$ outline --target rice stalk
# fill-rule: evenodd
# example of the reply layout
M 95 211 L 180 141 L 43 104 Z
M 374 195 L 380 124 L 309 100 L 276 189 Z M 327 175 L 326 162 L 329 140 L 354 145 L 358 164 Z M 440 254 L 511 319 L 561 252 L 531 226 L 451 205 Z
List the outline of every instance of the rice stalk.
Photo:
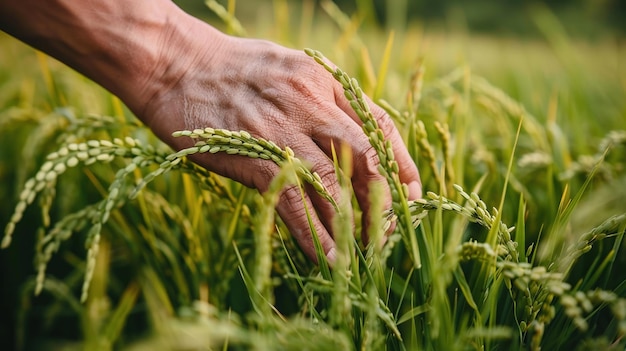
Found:
M 426 128 L 424 124 L 421 120 L 416 120 L 413 125 L 413 130 L 415 131 L 411 134 L 415 136 L 415 141 L 420 154 L 425 163 L 427 164 L 433 176 L 433 181 L 439 184 L 445 183 L 441 176 L 439 168 L 437 167 L 437 163 L 435 153 L 428 139 Z
M 132 147 L 137 143 L 134 139 L 128 138 L 124 140 L 117 139 L 113 142 L 102 140 L 103 141 L 93 140 L 82 143 L 72 143 L 62 147 L 56 152 L 49 154 L 46 161 L 35 175 L 35 176 L 26 181 L 10 221 L 5 228 L 5 234 L 2 241 L 2 248 L 6 248 L 10 245 L 13 233 L 16 225 L 22 218 L 27 206 L 33 202 L 37 195 L 47 189 L 53 188 L 56 184 L 57 178 L 61 175 L 69 168 L 74 168 L 80 164 L 89 165 L 95 163 L 108 163 L 118 156 L 125 157 L 130 157 L 143 152 L 140 149 Z
M 177 164 L 182 157 L 197 153 L 211 153 L 224 152 L 231 155 L 240 155 L 252 158 L 258 158 L 266 160 L 270 160 L 280 166 L 284 165 L 289 160 L 295 163 L 299 176 L 313 187 L 318 194 L 331 203 L 337 211 L 338 205 L 329 193 L 322 182 L 318 173 L 309 171 L 305 166 L 302 161 L 296 158 L 292 150 L 288 147 L 283 150 L 274 143 L 261 138 L 252 137 L 248 132 L 242 131 L 238 132 L 211 128 L 205 128 L 192 131 L 180 131 L 173 133 L 174 138 L 183 136 L 198 140 L 193 147 L 181 150 L 179 152 L 169 155 L 166 160 L 161 165 L 162 171 L 158 171 L 152 176 L 154 177 L 166 171 Z
M 454 169 L 452 163 L 452 155 L 451 136 L 448 124 L 435 121 L 434 125 L 437 132 L 438 136 L 442 143 L 444 170 L 445 180 L 444 184 L 454 184 L 456 180 Z M 448 189 L 449 193 L 452 189 Z
M 417 268 L 422 266 L 419 247 L 413 228 L 407 202 L 408 192 L 408 187 L 400 182 L 398 164 L 394 157 L 392 146 L 389 140 L 385 140 L 384 135 L 372 113 L 368 104 L 364 98 L 363 92 L 359 86 L 358 82 L 340 69 L 331 67 L 320 52 L 306 48 L 305 53 L 310 56 L 327 70 L 344 88 L 345 95 L 353 109 L 362 122 L 363 132 L 367 135 L 371 145 L 377 153 L 380 164 L 378 168 L 380 174 L 386 178 L 391 194 L 393 210 L 401 216 L 397 227 L 407 245 L 412 261 Z

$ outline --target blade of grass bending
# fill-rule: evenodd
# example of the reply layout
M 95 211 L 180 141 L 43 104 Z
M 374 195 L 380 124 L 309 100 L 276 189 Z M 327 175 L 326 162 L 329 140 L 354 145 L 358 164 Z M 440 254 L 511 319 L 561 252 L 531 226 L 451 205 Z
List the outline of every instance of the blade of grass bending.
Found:
M 511 153 L 508 164 L 501 196 L 499 205 L 498 206 L 498 212 L 494 221 L 494 223 L 500 223 L 502 219 L 502 215 L 503 209 L 508 187 L 509 180 L 511 175 L 515 152 L 518 144 L 522 126 L 525 117 L 521 116 L 519 121 L 517 130 Z M 497 247 L 497 240 L 499 229 L 499 225 L 493 225 L 488 234 L 487 241 L 493 247 Z
M 416 268 L 412 267 L 411 268 L 408 273 L 401 292 L 400 295 L 397 308 L 395 314 L 394 314 L 397 319 L 404 301 L 404 299 L 408 290 L 412 276 Z M 396 275 L 396 279 L 401 280 L 402 278 Z M 392 286 L 390 283 L 390 287 Z
M 395 273 L 395 270 L 392 266 L 389 270 L 389 277 L 388 281 L 385 282 L 387 287 L 385 293 L 386 298 L 385 303 L 387 305 L 391 304 L 390 303 L 389 299 L 390 300 L 392 288 L 393 277 Z M 394 313 L 394 317 L 397 317 L 397 313 Z
M 487 327 L 489 330 L 493 330 L 497 327 L 498 323 L 497 318 L 498 302 L 499 302 L 498 298 L 505 295 L 501 293 L 501 290 L 504 277 L 501 275 L 493 280 L 489 289 L 487 297 L 484 305 L 483 311 L 487 311 L 482 313 L 483 318 L 487 315 Z M 483 349 L 490 350 L 492 345 L 492 340 L 488 339 L 485 341 L 483 341 Z
M 242 209 L 245 202 L 244 200 L 247 193 L 247 187 L 241 187 L 240 193 L 238 197 L 234 211 L 232 212 L 232 216 L 230 222 L 228 226 L 226 239 L 224 243 L 228 245 L 233 241 L 237 225 L 240 221 L 239 220 Z M 224 250 L 222 257 L 220 266 L 224 267 L 231 253 L 227 251 L 229 250 Z
M 129 315 L 135 305 L 140 289 L 138 283 L 133 281 L 126 288 L 123 293 L 117 306 L 113 312 L 106 325 L 102 334 L 104 338 L 108 341 L 110 345 L 113 345 L 119 338 Z
M 581 200 L 583 195 L 603 162 L 608 151 L 608 148 L 602 155 L 589 173 L 585 181 L 581 186 L 574 198 L 566 202 L 565 197 L 566 192 L 564 190 L 564 195 L 559 206 L 559 210 L 554 225 L 551 229 L 546 242 L 543 246 L 545 248 L 543 252 L 546 252 L 556 250 L 558 245 L 557 240 L 560 240 L 560 235 L 557 235 L 567 223 L 573 212 L 573 211 Z M 554 267 L 565 267 L 569 269 L 571 263 L 564 262 L 564 259 L 568 259 L 570 257 L 564 257 L 560 256 L 556 266 Z M 566 276 L 567 276 L 567 272 L 563 272 Z M 569 189 L 568 185 L 565 189 Z
M 471 289 L 465 277 L 465 275 L 460 265 L 452 272 L 455 278 L 460 289 L 468 304 L 475 312 L 479 321 L 482 321 L 481 314 L 475 301 L 473 297 Z
M 594 288 L 599 280 L 601 275 L 606 273 L 605 278 L 600 284 L 601 286 L 605 288 L 608 282 L 608 278 L 612 269 L 614 263 L 621 246 L 622 241 L 626 224 L 622 226 L 622 228 L 617 230 L 615 234 L 605 233 L 608 236 L 615 236 L 616 238 L 611 249 L 603 259 L 599 254 L 594 259 L 592 264 L 588 265 L 586 276 L 581 281 L 579 288 L 579 290 Z M 576 261 L 574 258 L 570 264 L 570 267 L 565 270 L 565 274 L 569 274 Z M 600 241 L 600 252 L 602 252 L 602 241 Z
M 626 280 L 624 280 L 613 289 L 613 292 L 617 294 L 619 296 L 626 296 Z
M 255 284 L 254 280 L 246 268 L 243 259 L 235 241 L 232 244 L 239 263 L 239 267 L 240 274 L 243 280 L 249 295 L 251 304 L 252 304 L 253 308 L 258 314 L 262 316 L 266 315 L 262 311 L 260 306 L 264 305 L 259 298 L 261 297 L 258 291 L 254 289 Z
M 305 286 L 302 280 L 302 276 L 300 275 L 294 262 L 285 243 L 282 235 L 280 231 L 278 231 L 278 235 L 281 242 L 282 247 L 285 252 L 288 261 L 293 273 L 293 276 L 303 293 L 304 297 L 307 302 L 310 309 L 311 315 L 319 320 L 323 319 L 319 312 L 314 307 L 314 302 L 310 295 L 306 293 Z
M 626 225 L 624 225 L 619 233 L 616 238 L 612 251 L 612 252 L 618 253 L 621 247 L 622 247 L 622 243 L 625 235 L 626 235 Z M 608 273 L 605 277 L 603 284 L 602 282 L 602 286 L 605 290 L 607 288 L 608 280 L 609 282 L 610 273 L 613 269 L 614 263 L 615 265 L 615 259 L 619 256 L 614 254 L 610 261 L 608 267 Z
M 370 55 L 367 46 L 362 46 L 360 51 L 361 55 L 361 73 L 363 81 L 363 88 L 367 95 L 372 95 L 377 82 L 376 79 L 376 75 Z
M 537 235 L 537 237 L 536 241 L 531 244 L 532 246 L 532 251 L 528 253 L 531 253 L 530 262 L 534 267 L 536 261 L 539 259 L 538 254 L 539 249 L 538 251 L 537 243 L 538 243 L 542 242 L 542 238 L 544 233 L 544 229 L 543 225 L 542 225 Z
M 304 207 L 309 227 L 315 250 L 316 256 L 322 277 L 327 280 L 332 280 L 332 277 L 326 256 L 323 248 L 320 241 L 316 230 L 313 224 L 313 220 L 310 212 L 306 203 L 306 199 L 304 190 L 299 180 L 298 181 L 298 187 L 301 195 L 301 199 Z
M 377 101 L 381 96 L 384 88 L 386 76 L 387 76 L 394 39 L 395 33 L 394 31 L 391 31 L 387 40 L 383 56 L 379 69 L 378 75 L 376 79 L 376 87 L 372 97 L 373 101 Z
M 272 314 L 277 315 L 284 323 L 285 318 L 276 308 L 256 287 L 256 282 L 245 267 L 241 254 L 237 247 L 235 242 L 232 243 L 239 263 L 239 270 L 249 295 L 251 303 L 254 309 L 262 319 L 270 318 Z M 270 325 L 270 323 L 264 323 L 264 327 Z
M 231 1 L 228 2 L 229 9 L 223 8 L 225 7 L 215 0 L 206 0 L 205 5 L 223 21 L 227 26 L 229 34 L 238 35 L 236 36 L 246 37 L 247 35 L 246 31 L 239 21 L 231 12 Z M 234 1 L 233 1 L 232 7 L 234 10 Z
M 430 310 L 430 306 L 428 304 L 424 304 L 416 307 L 411 308 L 410 310 L 406 312 L 397 320 L 396 325 L 400 325 L 408 321 L 413 319 L 418 316 L 422 315 Z
M 142 295 L 146 301 L 148 314 L 149 313 L 151 322 L 157 332 L 161 333 L 169 331 L 170 326 L 167 322 L 168 318 L 174 315 L 174 308 L 162 280 L 159 278 L 157 273 L 150 267 L 146 267 L 141 271 L 140 276 L 139 283 L 141 287 Z
M 422 345 L 420 345 L 420 335 L 423 335 L 418 329 L 418 323 L 421 324 L 424 322 L 419 323 L 415 318 L 411 318 L 411 331 L 410 335 L 411 339 L 409 341 L 410 343 L 408 348 L 412 350 L 418 350 L 426 348 Z M 414 301 L 414 294 L 411 297 L 410 305 L 412 309 L 416 308 Z
M 616 257 L 616 251 L 612 250 L 607 253 L 607 254 L 598 265 L 598 261 L 602 258 L 599 256 L 595 257 L 594 262 L 590 265 L 586 275 L 581 281 L 581 285 L 579 290 L 585 290 L 592 289 L 596 284 L 600 278 L 600 276 L 606 273 L 610 273 L 610 270 L 606 271 L 607 267 L 611 267 Z M 606 274 L 607 278 L 610 274 Z M 604 287 L 607 285 L 605 283 Z

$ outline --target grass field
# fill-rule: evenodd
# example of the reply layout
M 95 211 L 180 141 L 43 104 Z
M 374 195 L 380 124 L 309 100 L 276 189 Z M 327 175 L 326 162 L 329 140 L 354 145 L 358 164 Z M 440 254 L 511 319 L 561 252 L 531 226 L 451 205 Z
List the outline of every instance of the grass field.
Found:
M 0 199 L 0 227 L 6 227 L 0 259 L 1 299 L 0 336 L 17 350 L 203 349 L 314 350 L 342 349 L 388 350 L 623 350 L 626 346 L 626 258 L 624 239 L 626 219 L 626 41 L 620 37 L 587 42 L 569 38 L 566 29 L 548 12 L 537 7 L 528 26 L 537 26 L 543 38 L 525 39 L 475 35 L 452 23 L 432 31 L 416 23 L 392 32 L 374 26 L 362 8 L 359 16 L 342 13 L 330 3 L 275 1 L 257 11 L 239 6 L 206 18 L 227 32 L 273 40 L 292 47 L 317 49 L 341 68 L 338 77 L 354 77 L 359 84 L 346 84 L 347 95 L 358 96 L 360 89 L 386 108 L 397 124 L 422 175 L 425 198 L 408 203 L 394 177 L 393 162 L 383 162 L 382 171 L 397 190 L 392 215 L 381 208 L 369 235 L 381 236 L 387 221 L 398 222 L 385 246 L 363 246 L 351 223 L 339 216 L 334 233 L 340 255 L 335 268 L 308 262 L 272 209 L 279 189 L 289 182 L 316 181 L 288 152 L 242 134 L 219 130 L 198 133 L 199 147 L 177 154 L 156 139 L 115 97 L 66 67 L 4 35 L 0 35 Z M 207 144 L 227 151 L 233 144 L 219 144 L 225 137 L 247 141 L 285 166 L 265 196 L 199 168 L 184 158 Z M 359 212 L 351 202 L 338 204 L 340 213 Z M 373 137 L 382 158 L 390 159 L 384 144 Z M 344 175 L 339 175 L 346 196 L 353 195 Z M 381 194 L 372 189 L 373 204 Z

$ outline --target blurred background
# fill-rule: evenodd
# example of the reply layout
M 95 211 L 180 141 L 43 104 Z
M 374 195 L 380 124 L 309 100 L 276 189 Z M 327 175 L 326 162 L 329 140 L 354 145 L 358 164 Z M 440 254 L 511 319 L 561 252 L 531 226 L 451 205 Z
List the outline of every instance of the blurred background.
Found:
M 623 129 L 626 118 L 626 0 L 564 0 L 542 1 L 506 0 L 438 0 L 339 0 L 333 1 L 349 22 L 340 28 L 341 15 L 331 16 L 334 8 L 331 1 L 254 0 L 220 1 L 221 5 L 236 4 L 235 14 L 250 37 L 267 39 L 295 48 L 309 47 L 321 50 L 336 63 L 361 80 L 366 89 L 374 87 L 359 49 L 366 47 L 374 67 L 378 68 L 390 33 L 396 33 L 390 67 L 381 96 L 395 106 L 404 104 L 407 81 L 418 60 L 426 69 L 425 80 L 427 84 L 459 67 L 468 67 L 516 100 L 543 122 L 552 116 L 559 124 L 567 144 L 564 149 L 571 148 L 572 156 L 593 154 L 595 145 L 608 130 Z M 104 91 L 56 62 L 37 56 L 33 50 L 0 33 L 0 200 L 0 229 L 8 222 L 23 183 L 18 180 L 32 175 L 43 160 L 45 153 L 55 149 L 54 138 L 60 130 L 39 131 L 43 141 L 32 148 L 26 144 L 38 123 L 68 105 L 84 114 L 115 115 L 121 110 Z M 30 208 L 26 219 L 19 226 L 15 241 L 9 249 L 0 251 L 0 341 L 10 349 L 14 342 L 16 321 L 26 328 L 22 335 L 48 338 L 52 335 L 72 340 L 82 337 L 75 314 L 62 307 L 55 296 L 46 295 L 32 299 L 28 283 L 35 273 L 33 265 L 34 244 L 39 223 L 27 219 L 39 217 L 38 208 Z M 49 276 L 69 276 L 84 260 L 84 243 L 80 237 L 62 247 L 62 259 L 52 260 Z M 176 0 L 183 9 L 225 31 L 232 29 L 213 13 L 202 0 Z M 100 196 L 94 189 L 89 193 L 75 184 L 70 199 L 73 207 L 91 203 Z M 2 129 L 2 116 L 21 116 L 21 112 L 28 128 Z M 489 135 L 488 148 L 499 149 L 497 135 Z M 349 21 L 359 24 L 350 38 Z M 80 182 L 88 183 L 84 176 L 77 172 L 67 178 L 80 176 Z M 75 282 L 83 279 L 79 271 L 70 278 Z M 52 216 L 58 218 L 64 208 L 58 206 Z M 558 99 L 558 112 L 548 113 Z M 141 319 L 136 325 L 139 330 L 148 323 Z M 62 91 L 63 100 L 53 94 L 51 90 Z M 528 230 L 541 226 L 540 218 Z M 56 302 L 56 310 L 51 312 L 49 306 Z M 54 82 L 48 81 L 49 75 L 54 77 Z M 125 265 L 118 272 L 125 273 Z M 70 193 L 62 188 L 59 193 Z
M 500 1 L 496 0 L 444 0 L 438 1 L 414 0 L 336 0 L 335 3 L 348 14 L 358 11 L 369 14 L 363 20 L 369 24 L 375 23 L 383 28 L 398 29 L 416 25 L 434 29 L 453 28 L 463 28 L 470 32 L 494 35 L 510 35 L 526 37 L 536 37 L 541 35 L 541 31 L 534 25 L 533 14 L 537 7 L 544 7 L 555 15 L 571 35 L 579 38 L 594 39 L 607 35 L 626 35 L 626 2 L 621 0 L 561 0 L 539 1 L 513 0 Z M 237 11 L 239 19 L 245 22 L 262 20 L 269 14 L 261 9 L 270 9 L 277 3 L 286 3 L 290 6 L 296 6 L 305 3 L 313 3 L 317 5 L 323 1 L 267 0 L 237 0 Z M 187 0 L 176 0 L 181 6 L 198 15 L 210 17 L 210 13 L 201 1 Z

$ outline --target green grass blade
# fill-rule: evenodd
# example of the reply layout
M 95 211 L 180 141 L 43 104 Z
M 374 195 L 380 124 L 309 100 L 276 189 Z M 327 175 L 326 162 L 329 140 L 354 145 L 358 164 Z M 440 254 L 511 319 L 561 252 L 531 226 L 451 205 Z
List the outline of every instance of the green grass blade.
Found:
M 390 32 L 385 48 L 383 56 L 379 67 L 378 74 L 376 81 L 376 87 L 373 94 L 372 99 L 377 102 L 382 96 L 383 91 L 385 87 L 385 83 L 390 63 L 390 58 L 392 53 L 394 38 L 394 31 Z
M 128 316 L 135 306 L 136 301 L 140 291 L 139 285 L 132 281 L 127 287 L 121 297 L 118 304 L 103 330 L 102 336 L 106 339 L 108 344 L 114 344 L 116 340 L 118 340 L 127 321 Z

